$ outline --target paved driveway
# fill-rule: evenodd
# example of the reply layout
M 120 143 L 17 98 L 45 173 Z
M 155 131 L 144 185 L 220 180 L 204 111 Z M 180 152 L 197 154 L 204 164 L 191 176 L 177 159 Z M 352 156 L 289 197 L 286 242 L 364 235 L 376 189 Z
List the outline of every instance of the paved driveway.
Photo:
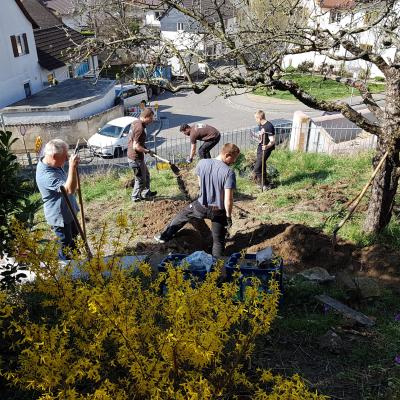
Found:
M 159 104 L 163 124 L 158 136 L 161 138 L 171 138 L 183 137 L 179 132 L 179 126 L 184 123 L 192 124 L 197 122 L 206 123 L 214 126 L 222 132 L 230 131 L 230 130 L 253 126 L 255 125 L 254 116 L 254 112 L 259 109 L 264 110 L 268 119 L 277 122 L 284 120 L 291 120 L 295 111 L 301 110 L 314 117 L 322 115 L 321 111 L 315 110 L 307 107 L 300 102 L 292 101 L 287 101 L 255 95 L 245 94 L 230 97 L 226 99 L 220 96 L 220 91 L 217 87 L 212 86 L 200 94 L 196 94 L 191 91 L 186 91 L 173 94 L 166 92 L 159 96 L 157 100 L 153 100 L 152 105 L 156 102 Z M 353 97 L 353 104 L 360 102 L 360 97 Z M 354 108 L 365 108 L 365 106 L 361 105 Z

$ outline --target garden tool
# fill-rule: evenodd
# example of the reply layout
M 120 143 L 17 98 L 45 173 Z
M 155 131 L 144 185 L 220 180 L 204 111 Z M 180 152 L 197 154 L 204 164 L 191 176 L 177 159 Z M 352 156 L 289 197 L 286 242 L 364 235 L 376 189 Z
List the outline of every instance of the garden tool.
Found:
M 261 190 L 263 193 L 264 189 L 264 182 L 266 170 L 265 172 L 265 162 L 266 150 L 263 149 L 262 152 L 262 166 L 261 183 Z M 262 145 L 265 146 L 265 141 L 266 135 L 265 131 L 263 135 Z
M 78 197 L 81 215 L 82 222 L 82 226 L 85 237 L 86 235 L 85 215 L 84 212 L 83 203 L 81 190 L 80 177 L 79 170 L 78 165 L 76 169 L 77 179 L 77 187 Z M 77 154 L 79 147 L 80 138 L 79 138 L 75 147 L 74 154 Z
M 153 152 L 152 156 L 157 159 L 165 163 L 169 164 L 172 171 L 175 175 L 179 175 L 180 171 L 180 169 L 174 164 L 170 161 L 161 157 L 154 153 Z
M 88 258 L 91 259 L 93 256 L 87 241 L 86 236 L 80 224 L 75 212 L 72 207 L 71 203 L 65 188 L 66 187 L 62 186 L 61 185 L 60 190 L 70 212 L 75 224 L 82 239 L 84 243 Z

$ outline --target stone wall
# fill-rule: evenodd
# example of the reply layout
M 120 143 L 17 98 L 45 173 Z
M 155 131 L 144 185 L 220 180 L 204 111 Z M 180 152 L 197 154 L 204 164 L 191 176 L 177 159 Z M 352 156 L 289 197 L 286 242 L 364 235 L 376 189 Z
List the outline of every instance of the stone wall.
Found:
M 10 125 L 6 125 L 6 130 L 11 131 L 14 137 L 21 139 L 14 143 L 13 148 L 14 152 L 19 153 L 25 151 L 21 133 L 25 132 L 24 137 L 28 151 L 34 151 L 36 137 L 40 136 L 44 144 L 50 140 L 56 138 L 60 138 L 67 142 L 69 145 L 74 146 L 79 138 L 85 138 L 86 140 L 110 120 L 123 116 L 124 112 L 122 106 L 116 106 L 105 111 L 88 117 L 77 120 L 38 124 Z

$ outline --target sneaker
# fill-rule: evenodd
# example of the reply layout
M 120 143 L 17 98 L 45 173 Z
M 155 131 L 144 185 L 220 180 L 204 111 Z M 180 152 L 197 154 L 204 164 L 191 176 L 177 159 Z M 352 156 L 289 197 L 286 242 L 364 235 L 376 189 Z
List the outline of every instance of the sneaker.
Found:
M 159 243 L 163 243 L 162 244 L 166 242 L 166 240 L 162 239 L 162 238 L 161 234 L 158 234 L 154 236 L 154 240 Z
M 139 198 L 131 198 L 131 201 L 134 203 L 140 202 L 142 200 Z

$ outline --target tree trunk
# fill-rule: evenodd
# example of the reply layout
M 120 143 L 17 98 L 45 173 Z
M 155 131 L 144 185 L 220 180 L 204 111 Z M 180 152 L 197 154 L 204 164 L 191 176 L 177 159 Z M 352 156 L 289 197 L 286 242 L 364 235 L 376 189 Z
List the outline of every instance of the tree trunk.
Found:
M 363 227 L 365 232 L 370 233 L 377 233 L 381 231 L 389 224 L 391 217 L 396 193 L 398 186 L 399 175 L 400 127 L 400 103 L 398 99 L 400 98 L 400 75 L 397 71 L 393 70 L 386 76 L 387 83 L 384 113 L 382 117 L 379 121 L 382 127 L 382 134 L 378 139 L 378 144 L 376 154 L 373 161 L 375 167 L 387 150 L 388 156 L 382 167 L 376 176 L 372 184 L 372 191 L 368 207 L 367 215 Z
M 399 154 L 397 149 L 397 152 L 391 152 L 373 181 L 372 187 L 372 191 L 368 206 L 368 209 L 363 228 L 366 233 L 377 233 L 384 229 L 389 224 L 392 214 L 392 210 L 397 189 L 399 177 L 397 171 L 399 163 Z M 379 147 L 377 152 L 377 156 L 374 160 L 374 165 L 375 167 L 386 151 L 383 145 Z

